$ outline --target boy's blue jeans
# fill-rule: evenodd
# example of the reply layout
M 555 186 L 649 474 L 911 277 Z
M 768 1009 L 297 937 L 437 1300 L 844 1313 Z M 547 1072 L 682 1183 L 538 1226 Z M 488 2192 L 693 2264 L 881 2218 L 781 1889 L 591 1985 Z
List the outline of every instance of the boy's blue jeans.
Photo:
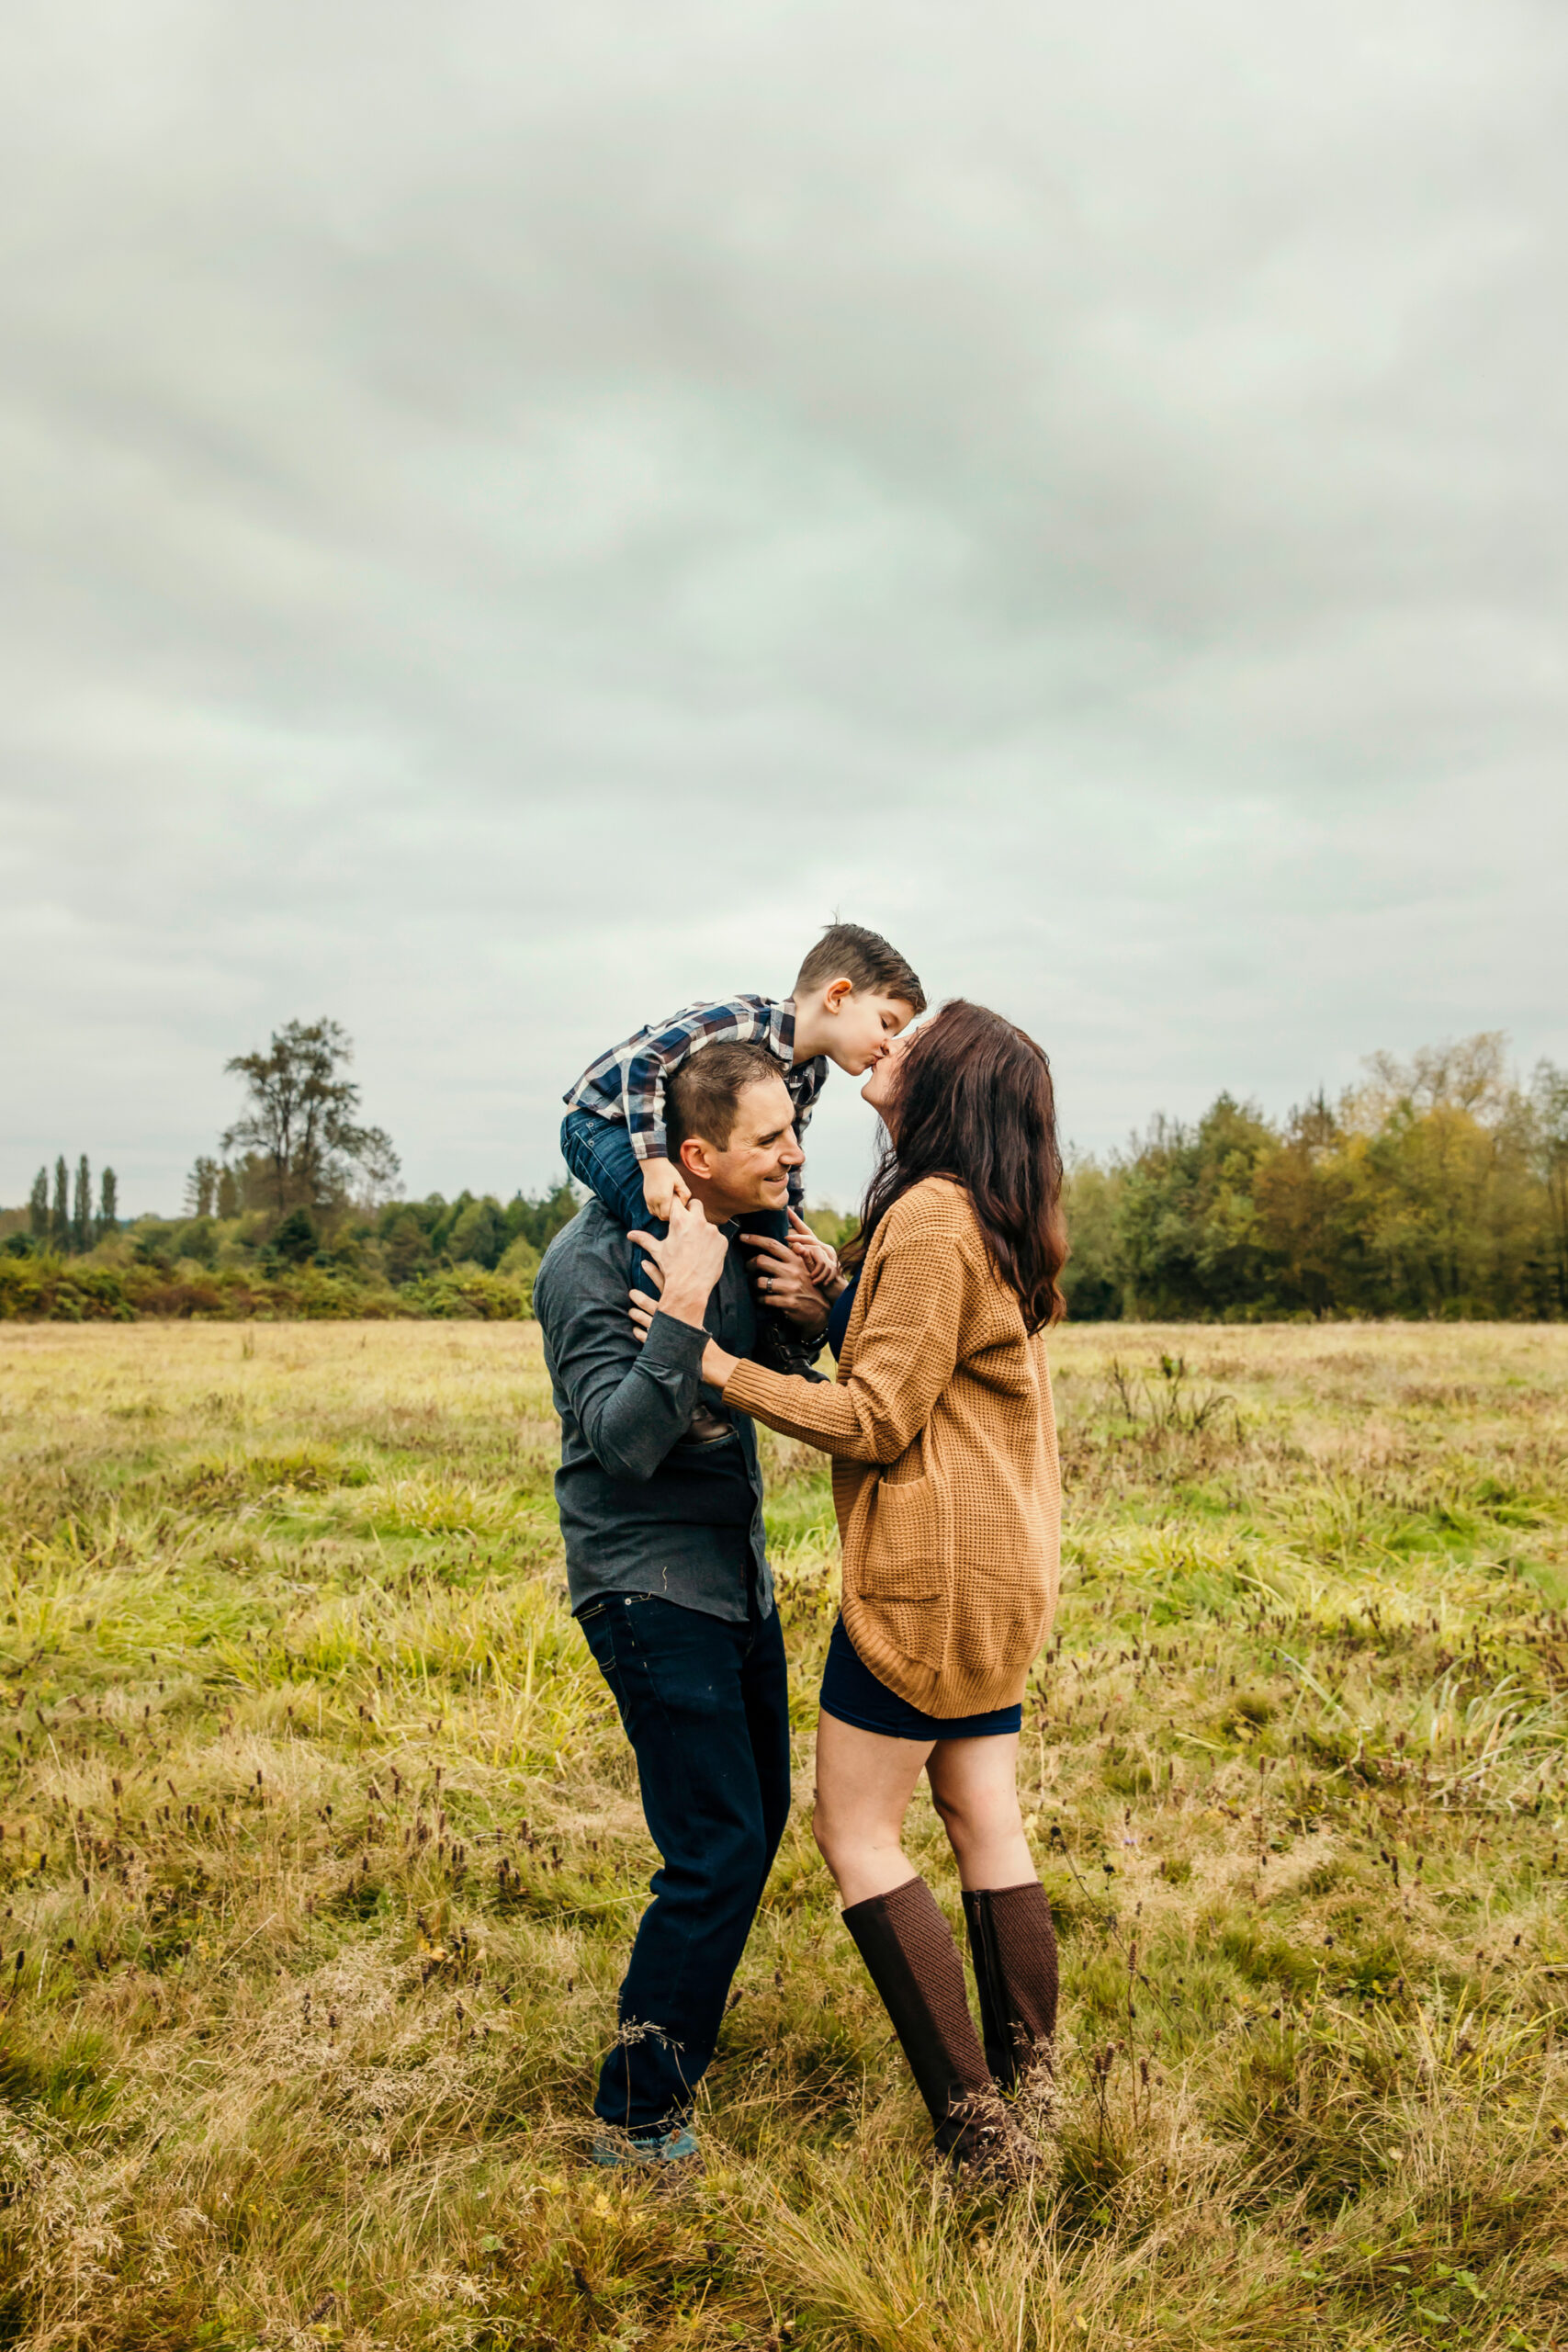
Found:
M 625 1125 L 580 1108 L 567 1113 L 560 1132 L 560 1148 L 570 1173 L 587 1186 L 615 1220 L 628 1230 L 643 1230 L 663 1238 L 667 1225 L 649 1216 L 645 1206 L 640 1166 Z M 761 1210 L 739 1218 L 739 1230 L 765 1235 L 783 1243 L 789 1239 L 790 1228 L 786 1211 Z M 637 1251 L 633 1272 L 640 1286 L 652 1292 L 658 1285 L 642 1280 L 644 1261 Z

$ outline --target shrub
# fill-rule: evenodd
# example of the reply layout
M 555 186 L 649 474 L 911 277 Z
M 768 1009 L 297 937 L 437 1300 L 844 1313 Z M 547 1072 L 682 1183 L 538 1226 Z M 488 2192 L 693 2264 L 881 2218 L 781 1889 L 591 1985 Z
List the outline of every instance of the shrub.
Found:
M 136 1314 L 118 1275 L 109 1269 L 70 1264 L 52 1256 L 27 1259 L 7 1258 L 0 1261 L 0 1319 L 133 1320 Z
M 521 1235 L 509 1245 L 495 1269 L 497 1273 L 516 1281 L 526 1282 L 529 1286 L 541 1261 L 540 1251 L 525 1237 Z
M 524 1267 L 507 1277 L 468 1265 L 427 1276 L 400 1291 L 323 1266 L 209 1270 L 188 1259 L 176 1267 L 154 1258 L 117 1269 L 49 1258 L 0 1257 L 0 1319 L 62 1320 L 166 1318 L 390 1319 L 398 1317 L 506 1320 L 531 1318 L 532 1272 Z
M 518 1281 L 467 1265 L 433 1274 L 407 1286 L 399 1297 L 398 1312 L 437 1317 L 496 1320 L 532 1319 L 532 1276 Z

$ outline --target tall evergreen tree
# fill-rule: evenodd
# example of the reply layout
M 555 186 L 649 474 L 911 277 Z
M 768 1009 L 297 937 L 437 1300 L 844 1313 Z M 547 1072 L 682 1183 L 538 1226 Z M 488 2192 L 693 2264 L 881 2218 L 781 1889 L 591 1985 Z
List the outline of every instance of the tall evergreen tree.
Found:
M 54 1179 L 54 1193 L 51 1238 L 54 1248 L 63 1255 L 70 1247 L 70 1220 L 69 1173 L 64 1154 L 57 1157 Z
M 93 1246 L 92 1188 L 88 1156 L 83 1153 L 78 1159 L 73 1191 L 72 1227 L 73 1246 L 79 1254 L 86 1251 Z
M 100 1181 L 100 1205 L 98 1220 L 98 1235 L 100 1238 L 118 1230 L 118 1188 L 116 1173 L 110 1166 L 103 1170 Z
M 1542 1059 L 1534 1072 L 1531 1092 L 1536 1117 L 1538 1161 L 1547 1197 L 1551 1269 L 1558 1307 L 1568 1312 L 1568 1071 Z
M 32 1185 L 29 1202 L 29 1228 L 34 1243 L 40 1246 L 47 1243 L 50 1231 L 49 1182 L 47 1166 L 39 1169 Z
M 186 1205 L 190 1216 L 204 1218 L 210 1217 L 214 1212 L 220 1177 L 218 1162 L 209 1156 L 198 1156 L 186 1181 Z

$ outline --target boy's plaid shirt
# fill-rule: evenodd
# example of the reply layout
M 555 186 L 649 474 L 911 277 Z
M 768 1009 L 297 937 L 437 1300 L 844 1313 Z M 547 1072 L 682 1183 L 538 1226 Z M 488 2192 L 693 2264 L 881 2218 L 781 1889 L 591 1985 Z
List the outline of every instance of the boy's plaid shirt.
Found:
M 744 994 L 730 1001 L 693 1005 L 642 1030 L 596 1060 L 563 1098 L 569 1108 L 584 1110 L 626 1125 L 638 1160 L 669 1156 L 664 1092 L 669 1077 L 690 1056 L 709 1044 L 727 1041 L 760 1044 L 774 1056 L 795 1108 L 795 1129 L 801 1139 L 828 1074 L 828 1059 L 820 1056 L 798 1066 L 794 1063 L 795 1020 L 793 1003 Z M 790 1170 L 789 1195 L 797 1210 L 804 1196 L 803 1170 Z

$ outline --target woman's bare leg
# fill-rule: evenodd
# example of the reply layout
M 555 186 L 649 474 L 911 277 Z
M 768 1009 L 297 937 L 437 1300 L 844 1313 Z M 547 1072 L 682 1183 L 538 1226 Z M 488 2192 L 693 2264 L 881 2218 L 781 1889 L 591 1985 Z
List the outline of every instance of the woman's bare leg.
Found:
M 917 1875 L 900 1846 L 901 1829 L 910 1797 L 931 1752 L 931 1744 L 866 1732 L 823 1713 L 818 1721 L 813 1832 L 847 1907 L 892 1891 Z
M 1016 1786 L 1019 1737 L 1017 1733 L 936 1742 L 926 1764 L 933 1802 L 957 1857 L 963 1888 L 969 1890 L 1012 1887 L 1036 1877 L 1035 1865 L 1024 1835 Z

